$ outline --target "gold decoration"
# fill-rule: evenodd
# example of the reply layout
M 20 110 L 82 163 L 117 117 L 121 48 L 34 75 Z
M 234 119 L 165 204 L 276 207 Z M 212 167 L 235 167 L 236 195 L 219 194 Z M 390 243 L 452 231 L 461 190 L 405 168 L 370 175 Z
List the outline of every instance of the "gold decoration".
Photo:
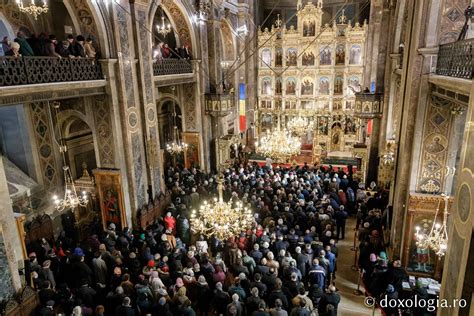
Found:
M 36 5 L 34 0 L 31 0 L 30 4 L 25 6 L 23 3 L 23 0 L 16 0 L 18 7 L 21 12 L 26 13 L 33 16 L 36 21 L 37 17 L 42 14 L 48 12 L 49 8 L 46 2 L 46 0 L 43 0 L 43 4 L 42 6 L 38 6 Z

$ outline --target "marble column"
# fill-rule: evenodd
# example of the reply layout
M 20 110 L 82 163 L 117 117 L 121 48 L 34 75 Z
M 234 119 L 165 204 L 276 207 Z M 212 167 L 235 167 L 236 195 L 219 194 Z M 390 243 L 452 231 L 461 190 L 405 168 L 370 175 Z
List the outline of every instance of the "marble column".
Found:
M 397 150 L 394 182 L 392 188 L 393 205 L 394 211 L 391 234 L 391 240 L 392 254 L 395 256 L 401 255 L 404 226 L 407 209 L 408 196 L 410 184 L 410 177 L 412 170 L 413 147 L 415 139 L 414 135 L 416 122 L 420 84 L 423 71 L 423 56 L 419 54 L 418 49 L 423 46 L 423 36 L 427 17 L 425 13 L 428 0 L 408 0 L 406 7 L 410 9 L 406 12 L 407 16 L 407 24 L 405 43 L 405 49 L 401 79 L 400 98 L 402 106 L 401 113 L 401 126 L 397 141 L 399 145 Z
M 474 213 L 472 210 L 474 203 L 474 98 L 471 97 L 466 119 L 465 127 L 462 142 L 461 155 L 456 182 L 456 187 L 454 191 L 454 206 L 448 222 L 449 230 L 449 238 L 447 254 L 444 261 L 444 265 L 440 298 L 453 302 L 453 300 L 462 298 L 466 300 L 468 304 L 466 308 L 459 308 L 459 306 L 448 309 L 438 309 L 438 315 L 471 315 L 474 308 L 474 302 L 472 302 L 472 286 L 474 278 L 474 271 L 472 267 L 474 263 L 474 251 L 472 241 L 474 225 Z M 470 95 L 474 96 L 474 83 L 471 89 Z
M 0 282 L 2 282 L 2 286 L 0 298 L 4 295 L 7 296 L 16 294 L 22 287 L 21 281 L 18 269 L 23 266 L 23 252 L 20 239 L 19 239 L 17 227 L 12 207 L 3 161 L 3 156 L 0 155 Z

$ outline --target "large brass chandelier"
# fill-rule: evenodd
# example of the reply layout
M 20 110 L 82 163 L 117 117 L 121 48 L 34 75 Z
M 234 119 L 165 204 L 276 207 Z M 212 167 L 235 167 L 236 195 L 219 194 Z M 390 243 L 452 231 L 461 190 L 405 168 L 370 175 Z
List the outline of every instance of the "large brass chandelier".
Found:
M 417 248 L 426 249 L 430 248 L 430 249 L 435 252 L 438 257 L 444 256 L 447 250 L 448 244 L 447 220 L 448 214 L 448 208 L 449 196 L 446 194 L 441 194 L 441 196 L 444 201 L 444 208 L 442 220 L 441 224 L 437 222 L 437 221 L 441 199 L 438 203 L 435 215 L 431 229 L 429 233 L 421 228 L 419 226 L 415 227 L 416 231 L 415 235 Z M 446 167 L 446 172 L 445 179 L 449 176 L 454 176 L 456 169 L 455 167 Z
M 280 122 L 278 121 L 277 129 L 272 132 L 265 134 L 260 140 L 256 142 L 256 152 L 277 162 L 287 162 L 290 158 L 299 154 L 301 150 L 301 142 L 299 138 L 292 136 L 289 130 L 280 128 Z
M 25 5 L 23 4 L 23 0 L 16 0 L 17 5 L 20 11 L 29 14 L 33 16 L 36 21 L 38 19 L 37 18 L 40 14 L 48 12 L 49 8 L 46 2 L 46 0 L 43 0 L 43 4 L 42 6 L 38 6 L 35 4 L 35 0 L 31 0 L 30 4 Z
M 296 135 L 298 136 L 302 136 L 309 131 L 313 129 L 313 121 L 306 117 L 298 116 L 290 120 L 287 125 L 287 128 Z
M 423 230 L 419 226 L 415 227 L 416 231 L 415 235 L 416 239 L 416 245 L 421 249 L 430 249 L 435 252 L 438 257 L 441 257 L 445 255 L 448 245 L 447 221 L 448 211 L 448 205 L 449 197 L 443 194 L 442 194 L 444 201 L 444 207 L 442 223 L 441 224 L 436 221 L 438 216 L 440 201 L 438 205 L 433 223 L 433 224 L 429 233 Z
M 193 209 L 190 220 L 192 232 L 206 236 L 207 238 L 214 237 L 220 240 L 226 240 L 230 237 L 238 235 L 242 232 L 251 228 L 253 221 L 253 216 L 251 210 L 238 201 L 234 208 L 231 200 L 226 203 L 223 199 L 223 180 L 222 176 L 219 176 L 217 181 L 218 185 L 218 198 L 215 198 L 212 203 L 204 202 L 197 211 Z
M 86 191 L 82 191 L 79 195 L 75 186 L 70 169 L 66 162 L 66 159 L 65 155 L 67 151 L 67 146 L 65 145 L 60 126 L 58 126 L 59 136 L 59 148 L 62 158 L 63 162 L 64 184 L 64 195 L 62 199 L 61 199 L 56 195 L 53 196 L 53 201 L 55 205 L 56 210 L 61 211 L 69 208 L 74 209 L 79 206 L 83 207 L 87 206 L 89 201 L 87 195 Z M 53 107 L 55 111 L 55 116 L 57 120 L 58 117 L 58 111 L 60 106 L 59 102 L 54 102 Z

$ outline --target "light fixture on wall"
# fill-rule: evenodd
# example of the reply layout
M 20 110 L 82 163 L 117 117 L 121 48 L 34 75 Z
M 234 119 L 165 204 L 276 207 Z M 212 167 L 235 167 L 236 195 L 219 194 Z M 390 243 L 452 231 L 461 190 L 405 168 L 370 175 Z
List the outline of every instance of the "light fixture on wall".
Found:
M 166 37 L 172 30 L 171 25 L 170 23 L 166 24 L 165 21 L 165 16 L 164 11 L 162 8 L 161 25 L 156 26 L 158 33 L 164 37 Z
M 38 19 L 37 18 L 40 14 L 47 13 L 49 9 L 48 4 L 47 6 L 46 0 L 43 0 L 43 5 L 39 6 L 35 4 L 35 0 L 30 0 L 32 1 L 28 4 L 24 4 L 22 0 L 16 0 L 17 5 L 20 11 L 21 12 L 26 13 L 33 16 L 36 21 Z
M 70 169 L 66 162 L 66 158 L 67 146 L 65 145 L 60 126 L 56 126 L 59 134 L 59 148 L 62 158 L 63 164 L 64 186 L 64 195 L 62 199 L 61 199 L 56 195 L 53 196 L 53 201 L 55 205 L 56 210 L 61 212 L 65 209 L 74 209 L 79 206 L 83 207 L 87 206 L 89 200 L 87 194 L 87 192 L 83 191 L 78 194 L 72 176 Z M 56 101 L 57 102 L 53 102 L 53 108 L 55 113 L 56 121 L 58 123 L 58 115 L 60 103 Z M 54 131 L 53 134 L 54 137 Z

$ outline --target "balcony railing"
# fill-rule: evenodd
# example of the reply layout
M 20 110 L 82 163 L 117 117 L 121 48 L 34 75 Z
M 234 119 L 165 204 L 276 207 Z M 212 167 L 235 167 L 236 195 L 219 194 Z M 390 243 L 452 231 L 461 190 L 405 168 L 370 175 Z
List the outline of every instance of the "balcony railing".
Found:
M 5 86 L 9 86 L 33 84 L 61 82 L 75 81 L 96 80 L 104 79 L 98 61 L 92 58 L 62 58 L 62 59 L 51 57 L 0 57 L 0 87 Z
M 190 60 L 180 59 L 176 59 L 170 58 L 172 59 L 164 59 L 153 62 L 153 70 L 154 76 L 170 75 L 181 74 L 192 73 L 193 71 L 192 63 Z
M 440 45 L 438 55 L 436 71 L 436 74 L 446 76 L 469 79 L 473 79 L 474 63 L 473 59 L 474 57 L 474 39 L 469 39 L 442 45 Z

